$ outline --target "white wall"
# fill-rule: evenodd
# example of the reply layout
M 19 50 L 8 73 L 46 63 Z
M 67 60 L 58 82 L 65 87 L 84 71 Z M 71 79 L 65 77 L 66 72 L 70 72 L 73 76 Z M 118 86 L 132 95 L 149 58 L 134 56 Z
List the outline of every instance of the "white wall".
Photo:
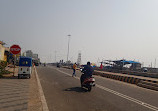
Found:
M 0 43 L 0 60 L 4 60 L 4 57 L 5 47 L 3 47 Z

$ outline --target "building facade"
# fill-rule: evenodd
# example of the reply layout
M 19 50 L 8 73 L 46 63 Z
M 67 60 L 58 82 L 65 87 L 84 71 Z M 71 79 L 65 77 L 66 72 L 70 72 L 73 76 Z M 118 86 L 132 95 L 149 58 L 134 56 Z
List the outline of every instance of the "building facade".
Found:
M 33 52 L 31 50 L 27 50 L 24 55 L 27 57 L 29 57 L 33 58 Z
M 5 55 L 4 57 L 5 51 L 5 47 L 3 46 L 4 44 L 4 42 L 0 41 L 0 60 L 3 61 L 4 61 Z
M 38 59 L 38 54 L 33 54 L 33 58 L 36 59 Z

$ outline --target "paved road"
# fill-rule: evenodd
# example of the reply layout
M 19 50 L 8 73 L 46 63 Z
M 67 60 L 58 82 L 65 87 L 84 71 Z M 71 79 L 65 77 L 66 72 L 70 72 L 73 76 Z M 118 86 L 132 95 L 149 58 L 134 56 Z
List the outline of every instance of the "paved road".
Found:
M 99 77 L 97 76 L 93 76 L 96 78 L 96 82 L 97 86 L 93 88 L 91 92 L 86 92 L 86 90 L 81 88 L 80 89 L 80 85 L 79 78 L 81 74 L 78 70 L 77 73 L 77 77 L 71 77 L 72 71 L 72 70 L 60 68 L 61 69 L 49 66 L 45 67 L 40 66 L 37 69 L 41 84 L 42 85 L 46 100 L 50 111 L 158 111 L 158 92 L 156 91 L 151 90 L 139 87 L 138 86 L 122 82 L 106 78 Z

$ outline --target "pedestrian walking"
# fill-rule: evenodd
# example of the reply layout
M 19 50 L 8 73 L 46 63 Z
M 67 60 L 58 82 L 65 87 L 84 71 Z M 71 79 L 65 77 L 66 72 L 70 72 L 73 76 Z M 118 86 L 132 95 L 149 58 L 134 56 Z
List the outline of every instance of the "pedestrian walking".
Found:
M 75 76 L 76 76 L 76 74 L 77 64 L 75 62 L 73 65 L 73 73 L 72 77 Z

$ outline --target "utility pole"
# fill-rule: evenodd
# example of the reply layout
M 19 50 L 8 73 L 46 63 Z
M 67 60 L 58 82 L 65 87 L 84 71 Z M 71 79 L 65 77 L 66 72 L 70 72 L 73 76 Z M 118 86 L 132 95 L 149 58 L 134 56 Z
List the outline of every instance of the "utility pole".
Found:
M 70 39 L 71 35 L 70 34 L 66 36 L 68 36 L 68 46 L 67 59 L 67 63 L 69 59 L 69 49 Z
M 58 51 L 55 51 L 55 64 L 56 62 L 56 52 Z
M 156 68 L 156 57 L 155 59 L 155 63 L 154 68 Z
M 81 51 L 79 51 L 78 55 L 77 64 L 80 65 L 81 65 Z

